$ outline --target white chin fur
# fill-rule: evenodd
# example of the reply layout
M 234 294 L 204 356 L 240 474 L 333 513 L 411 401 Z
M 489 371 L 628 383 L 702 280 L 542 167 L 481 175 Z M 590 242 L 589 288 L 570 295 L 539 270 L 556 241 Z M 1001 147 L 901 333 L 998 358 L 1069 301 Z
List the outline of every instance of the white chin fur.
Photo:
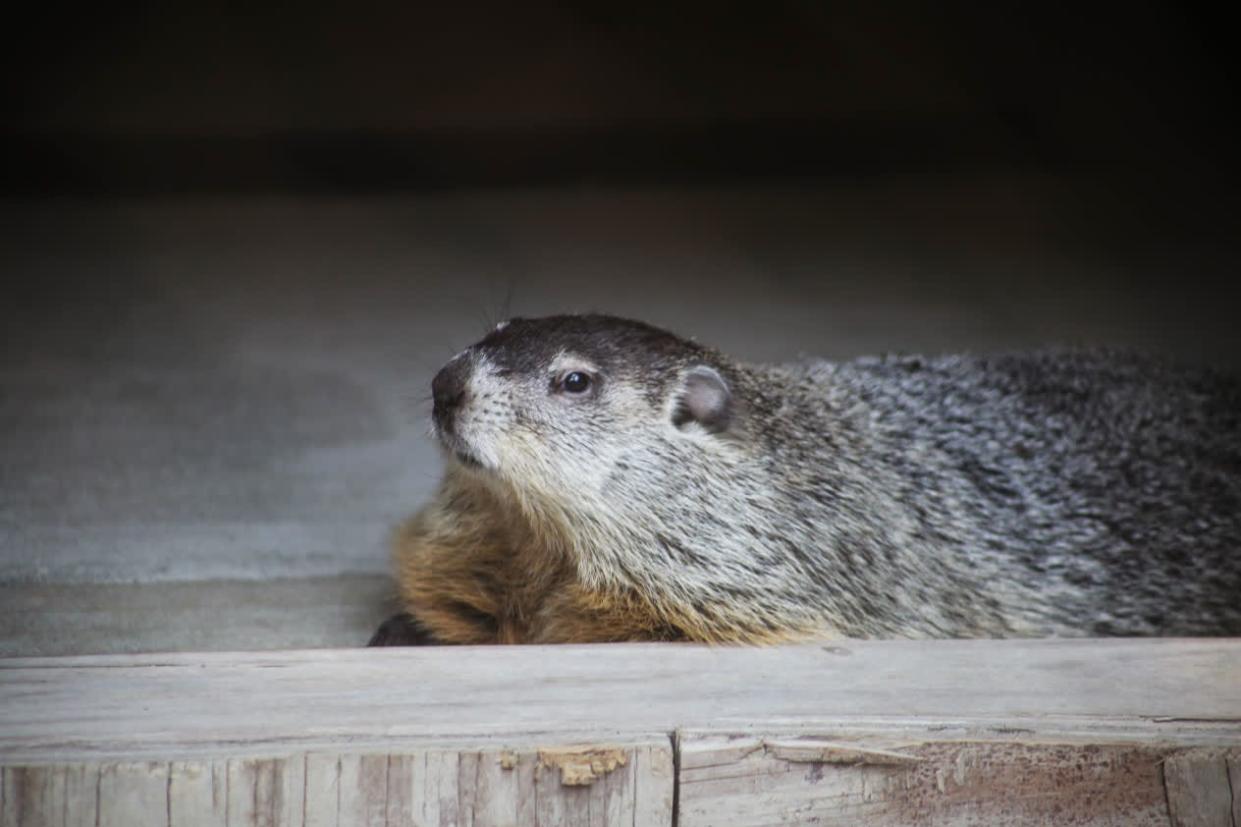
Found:
M 442 445 L 449 457 L 463 467 L 478 471 L 494 471 L 498 469 L 498 458 L 491 452 L 484 449 L 459 435 L 447 435 L 440 440 Z

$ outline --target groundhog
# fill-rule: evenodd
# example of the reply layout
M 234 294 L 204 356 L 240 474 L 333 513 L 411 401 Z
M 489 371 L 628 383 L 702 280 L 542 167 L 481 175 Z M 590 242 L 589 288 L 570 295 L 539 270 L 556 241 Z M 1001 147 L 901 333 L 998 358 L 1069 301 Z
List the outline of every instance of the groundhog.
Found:
M 1241 634 L 1241 382 L 1218 371 L 1179 368 L 1133 353 L 1074 351 L 989 356 L 891 357 L 777 366 L 744 365 L 713 349 L 641 322 L 600 315 L 567 315 L 505 322 L 447 363 L 433 380 L 433 433 L 445 450 L 447 469 L 435 498 L 397 531 L 396 574 L 406 613 L 383 624 L 372 644 L 566 642 L 649 640 L 764 643 L 832 638 Z

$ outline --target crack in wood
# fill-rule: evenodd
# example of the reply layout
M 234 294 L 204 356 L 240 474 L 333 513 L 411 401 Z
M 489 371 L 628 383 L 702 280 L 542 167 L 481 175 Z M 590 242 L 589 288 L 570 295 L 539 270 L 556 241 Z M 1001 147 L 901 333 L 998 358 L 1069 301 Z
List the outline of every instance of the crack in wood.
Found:
M 775 757 L 786 761 L 800 763 L 847 764 L 886 766 L 897 766 L 920 763 L 921 758 L 885 749 L 838 742 L 811 740 L 797 740 L 783 741 L 765 740 L 763 746 L 767 752 Z

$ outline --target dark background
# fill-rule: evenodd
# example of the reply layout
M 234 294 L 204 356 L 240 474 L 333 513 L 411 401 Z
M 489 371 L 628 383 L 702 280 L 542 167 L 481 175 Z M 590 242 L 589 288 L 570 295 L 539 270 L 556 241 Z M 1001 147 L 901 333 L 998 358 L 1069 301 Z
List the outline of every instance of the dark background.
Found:
M 852 176 L 1001 167 L 1090 173 L 1153 200 L 1160 192 L 1191 200 L 1228 194 L 1218 175 L 1234 153 L 1233 115 L 1237 77 L 1223 15 L 1172 3 L 1091 8 L 1086 4 L 834 4 L 808 1 L 753 4 L 636 4 L 584 6 L 538 3 L 346 5 L 177 2 L 141 6 L 39 7 L 36 18 L 10 28 L 6 62 L 6 159 L 14 187 L 29 192 L 156 192 L 270 190 L 326 191 L 648 180 L 701 181 L 753 176 Z
M 429 377 L 503 315 L 599 310 L 644 318 L 751 360 L 1082 345 L 1135 346 L 1229 369 L 1241 367 L 1232 30 L 1221 17 L 1169 3 L 1092 9 L 1080 4 L 631 4 L 593 8 L 543 3 L 356 5 L 192 3 L 28 7 L 5 23 L 0 268 L 6 279 L 0 313 L 0 655 L 358 645 L 391 609 L 385 537 L 436 485 L 440 457 L 424 435 Z

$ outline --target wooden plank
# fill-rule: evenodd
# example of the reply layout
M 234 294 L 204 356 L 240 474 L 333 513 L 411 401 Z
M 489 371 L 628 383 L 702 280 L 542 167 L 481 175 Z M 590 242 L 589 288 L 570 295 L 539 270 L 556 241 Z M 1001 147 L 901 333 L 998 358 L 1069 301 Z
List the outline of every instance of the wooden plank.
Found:
M 1241 755 L 1231 754 L 1227 758 L 1227 764 L 1229 775 L 1229 783 L 1232 793 L 1232 816 L 1235 827 L 1241 827 Z
M 413 785 L 414 819 L 417 824 L 460 824 L 460 798 L 458 788 L 459 775 L 456 771 L 457 756 L 447 751 L 430 751 L 422 756 L 422 761 L 414 763 L 412 777 Z
M 210 759 L 170 762 L 167 795 L 168 822 L 172 825 L 189 824 L 200 827 L 302 827 L 304 757 L 300 756 L 263 759 L 250 757 L 234 759 Z
M 1232 827 L 1228 781 L 1221 773 L 1225 757 L 1217 750 L 1178 751 L 1162 745 L 1046 743 L 1037 732 L 1011 733 L 1008 740 L 940 741 L 936 732 L 909 732 L 904 739 L 874 739 L 835 732 L 830 738 L 761 738 L 751 734 L 722 736 L 717 733 L 683 733 L 677 823 L 683 827 L 809 823 L 828 825 L 1029 825 L 1062 824 L 1119 827 L 1137 826 Z M 1166 761 L 1171 769 L 1166 794 L 1161 766 Z
M 147 761 L 112 763 L 99 767 L 99 785 L 97 795 L 97 827 L 168 827 L 168 806 L 169 766 L 166 762 Z
M 0 824 L 4 827 L 24 827 L 28 825 L 52 825 L 56 827 L 94 827 L 96 823 L 96 797 L 98 772 L 82 766 L 39 766 L 35 767 L 0 767 Z
M 437 741 L 478 744 L 527 736 L 588 743 L 598 734 L 666 735 L 679 728 L 804 725 L 866 719 L 995 721 L 998 726 L 1030 718 L 1060 718 L 1070 730 L 1085 720 L 1140 722 L 1174 733 L 1193 722 L 1241 721 L 1241 640 L 1162 640 L 903 641 L 858 642 L 762 649 L 661 645 L 396 649 L 0 660 L 0 763 L 71 763 L 86 757 L 132 760 L 273 754 L 272 746 L 309 752 L 347 745 L 352 751 L 388 752 L 393 739 L 426 744 Z
M 339 777 L 340 777 L 339 756 L 331 753 L 303 756 L 304 802 L 304 827 L 333 827 L 337 824 L 340 805 Z
M 1238 640 L 849 642 L 770 649 L 648 645 L 373 650 L 0 660 L 0 826 L 121 824 L 208 827 L 500 824 L 668 825 L 676 813 L 682 825 L 798 823 L 956 824 L 1209 824 L 1235 821 L 1241 741 L 1241 644 Z
M 170 763 L 168 793 L 170 822 L 175 825 L 194 824 L 200 827 L 228 827 L 229 811 L 229 784 L 228 761 L 175 761 Z
M 64 780 L 74 773 L 100 778 L 98 824 L 149 825 L 164 827 L 410 827 L 417 825 L 457 824 L 462 827 L 579 824 L 585 827 L 666 827 L 672 820 L 673 780 L 671 743 L 665 742 L 599 747 L 560 747 L 540 749 L 416 750 L 403 754 L 315 754 L 256 759 L 110 763 L 72 767 L 4 768 L 3 827 L 37 827 L 95 825 L 95 818 L 65 821 L 75 800 L 97 801 L 94 785 L 70 791 Z M 617 760 L 599 765 L 597 774 L 587 777 L 573 768 L 573 757 L 604 752 Z
M 1223 753 L 1198 750 L 1179 753 L 1168 756 L 1164 763 L 1164 769 L 1168 806 L 1173 827 L 1234 827 L 1233 812 L 1233 796 L 1229 781 L 1228 764 L 1229 756 Z M 1241 757 L 1240 750 L 1233 758 Z
M 301 827 L 305 822 L 303 810 L 304 796 L 304 762 L 299 755 L 291 758 L 273 758 L 269 759 L 243 758 L 228 760 L 226 770 L 227 824 L 231 827 Z
M 306 766 L 323 768 L 325 772 L 319 776 L 326 782 L 306 802 L 305 824 L 340 825 L 357 825 L 361 827 L 384 827 L 388 809 L 388 755 L 344 755 L 310 756 Z
M 634 751 L 635 824 L 651 824 L 668 823 L 663 821 L 665 814 L 674 812 L 676 777 L 674 751 L 657 744 L 636 747 Z

